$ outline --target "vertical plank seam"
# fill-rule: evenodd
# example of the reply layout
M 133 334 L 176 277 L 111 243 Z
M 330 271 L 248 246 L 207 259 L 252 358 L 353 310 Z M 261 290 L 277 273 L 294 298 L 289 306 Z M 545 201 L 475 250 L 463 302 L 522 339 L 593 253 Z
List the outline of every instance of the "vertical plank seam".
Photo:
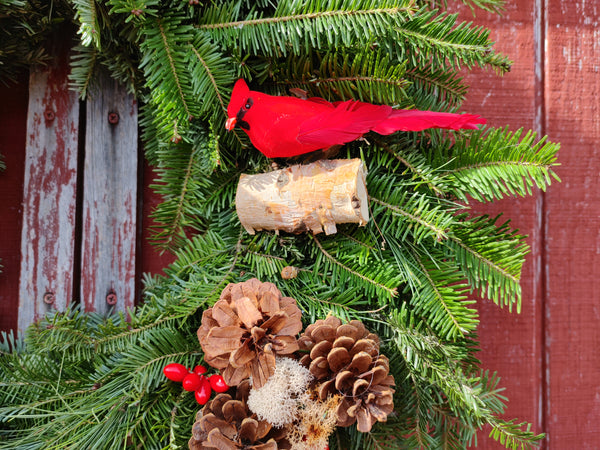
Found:
M 540 357 L 540 379 L 538 421 L 546 437 L 542 445 L 543 449 L 550 449 L 549 418 L 549 361 L 548 335 L 547 324 L 548 304 L 547 300 L 548 284 L 547 257 L 546 251 L 547 243 L 547 205 L 545 192 L 541 191 L 538 196 L 536 209 L 538 216 L 537 231 L 539 249 L 538 260 L 539 273 L 536 282 L 538 289 L 537 298 L 539 302 L 536 312 L 540 313 L 537 320 L 539 344 L 538 349 Z M 535 124 L 536 130 L 540 136 L 545 136 L 547 131 L 546 110 L 546 74 L 547 62 L 546 43 L 548 26 L 546 13 L 548 5 L 548 0 L 535 0 L 534 6 L 535 10 L 534 17 L 535 49 Z
M 137 307 L 142 302 L 144 285 L 143 280 L 142 262 L 143 242 L 143 215 L 144 193 L 144 170 L 145 154 L 139 131 L 138 130 L 137 149 L 137 181 L 136 204 L 136 232 L 135 237 L 136 241 L 135 250 L 135 277 L 134 288 L 133 307 Z M 136 122 L 136 126 L 139 130 L 139 114 Z
M 81 279 L 82 273 L 81 266 L 82 262 L 83 216 L 85 161 L 85 140 L 87 124 L 87 117 L 86 113 L 87 107 L 87 103 L 85 99 L 78 102 L 79 112 L 79 124 L 77 160 L 76 200 L 74 248 L 73 286 L 72 295 L 75 305 L 79 305 L 82 301 L 81 294 Z

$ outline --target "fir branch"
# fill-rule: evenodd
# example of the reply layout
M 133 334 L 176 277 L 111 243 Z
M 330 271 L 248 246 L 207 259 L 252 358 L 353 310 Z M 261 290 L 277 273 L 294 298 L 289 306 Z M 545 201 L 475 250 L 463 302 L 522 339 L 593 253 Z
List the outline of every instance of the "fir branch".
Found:
M 303 311 L 304 322 L 312 323 L 321 318 L 333 315 L 343 320 L 348 321 L 355 319 L 364 320 L 381 311 L 387 309 L 386 305 L 370 310 L 371 304 L 367 298 L 361 294 L 362 289 L 357 286 L 342 290 L 324 280 L 318 283 L 315 282 L 315 278 L 310 272 L 300 271 L 297 278 L 293 280 L 289 280 L 281 286 L 285 295 L 295 298 Z
M 124 350 L 139 340 L 140 336 L 143 336 L 152 329 L 173 326 L 175 326 L 180 317 L 166 316 L 150 323 L 146 323 L 143 325 L 134 326 L 117 334 L 111 334 L 94 340 L 93 347 L 95 352 L 119 352 Z
M 269 279 L 280 274 L 283 267 L 288 265 L 283 258 L 272 255 L 265 254 L 246 249 L 244 252 L 244 256 L 243 260 L 249 267 L 252 273 L 256 275 L 258 279 Z
M 94 83 L 95 79 L 94 75 L 97 68 L 98 50 L 95 46 L 76 46 L 71 57 L 71 71 L 69 74 L 70 87 L 78 91 L 81 99 L 86 98 L 90 91 L 95 87 Z
M 374 251 L 377 248 L 373 245 L 363 241 L 364 237 L 363 236 L 357 237 L 353 236 L 347 232 L 343 231 L 340 234 L 344 236 L 347 239 L 370 251 Z M 355 234 L 359 235 L 359 232 Z
M 424 326 L 422 322 L 417 321 L 403 304 L 400 309 L 390 312 L 386 327 L 391 333 L 391 337 L 404 361 L 409 372 L 413 374 L 416 380 L 426 379 L 435 384 L 444 391 L 448 398 L 464 406 L 468 401 L 464 395 L 472 393 L 462 389 L 467 380 L 460 364 L 462 359 L 457 352 L 459 345 L 448 345 L 438 338 L 423 331 Z
M 428 400 L 426 421 L 435 427 L 423 433 L 414 428 L 413 436 L 422 441 L 429 435 L 443 436 L 444 422 L 437 421 L 432 414 L 436 410 L 456 418 L 462 423 L 460 440 L 464 443 L 474 436 L 476 430 L 484 424 L 494 424 L 502 421 L 496 418 L 496 414 L 501 413 L 504 408 L 503 398 L 499 395 L 500 391 L 497 387 L 498 378 L 494 376 L 490 378 L 485 372 L 478 376 L 469 377 L 463 372 L 458 364 L 447 359 L 452 357 L 452 349 L 426 336 L 420 331 L 421 325 L 410 316 L 404 308 L 391 316 L 388 323 L 392 326 L 393 338 L 409 370 L 414 374 L 415 390 L 419 390 L 421 376 L 426 376 L 435 390 L 440 389 L 448 401 L 435 406 L 433 398 L 440 399 L 434 394 Z M 519 442 L 526 448 L 533 447 L 541 437 L 527 431 L 523 432 L 516 428 L 504 435 L 505 443 L 510 435 L 523 437 Z M 418 366 L 426 368 L 424 373 Z
M 198 103 L 199 113 L 211 123 L 211 131 L 215 129 L 224 130 L 227 115 L 226 100 L 231 94 L 232 81 L 235 75 L 232 60 L 222 52 L 220 48 L 212 42 L 208 33 L 194 29 L 194 39 L 188 44 L 189 52 L 189 69 L 193 90 L 194 100 Z M 212 165 L 206 164 L 207 169 L 212 170 L 216 168 L 216 161 Z M 243 144 L 236 133 L 232 134 L 237 140 L 239 145 Z M 205 153 L 203 160 L 210 161 L 210 156 Z
M 415 305 L 415 312 L 427 317 L 429 326 L 441 334 L 444 339 L 451 340 L 464 337 L 469 333 L 474 332 L 478 323 L 476 311 L 466 306 L 476 302 L 466 298 L 467 287 L 462 280 L 462 275 L 457 268 L 443 261 L 441 257 L 434 258 L 431 254 L 425 259 L 415 254 L 415 260 L 425 281 L 421 286 L 419 291 L 415 292 L 414 299 L 410 302 Z
M 151 227 L 154 232 L 152 240 L 164 249 L 179 249 L 185 241 L 185 231 L 203 231 L 211 217 L 228 208 L 232 204 L 235 194 L 235 185 L 233 181 L 239 177 L 240 170 L 222 170 L 211 172 L 206 156 L 211 147 L 207 141 L 209 137 L 197 130 L 194 145 L 183 144 L 158 150 L 155 157 L 162 165 L 157 169 L 158 175 L 157 183 L 150 186 L 163 196 L 164 201 L 156 207 L 152 214 L 155 224 Z
M 407 18 L 414 10 L 409 0 L 388 0 L 384 2 L 372 0 L 353 1 L 347 0 L 340 0 L 318 10 L 313 4 L 299 1 L 280 2 L 271 17 L 258 17 L 256 12 L 252 12 L 239 20 L 229 20 L 233 16 L 239 15 L 239 11 L 226 4 L 206 9 L 198 28 L 211 33 L 214 39 L 228 47 L 235 45 L 243 52 L 273 56 L 286 55 L 290 53 L 299 54 L 302 47 L 308 45 L 314 48 L 337 47 L 354 47 L 359 42 L 365 42 L 374 36 L 385 34 L 386 30 Z M 331 29 L 338 29 L 340 33 L 331 33 Z
M 197 59 L 201 64 L 205 71 L 208 77 L 213 88 L 213 90 L 221 106 L 222 111 L 226 114 L 227 109 L 224 101 L 222 96 L 219 91 L 219 87 L 216 82 L 215 77 L 206 61 L 195 47 L 190 44 L 190 47 Z M 197 89 L 201 91 L 203 90 Z
M 408 182 L 399 174 L 395 168 L 398 163 L 387 153 L 383 156 L 374 158 L 370 165 L 367 181 L 371 203 L 373 216 L 381 228 L 398 239 L 404 240 L 410 235 L 416 244 L 426 238 L 438 242 L 447 239 L 449 230 L 455 219 L 450 213 L 457 205 L 434 196 L 428 191 L 421 193 L 415 190 L 413 182 Z M 427 171 L 433 172 L 431 169 L 424 169 L 423 174 Z
M 390 15 L 394 15 L 400 12 L 409 12 L 414 9 L 410 7 L 396 7 L 392 8 L 380 8 L 357 10 L 336 10 L 322 11 L 311 13 L 295 14 L 284 16 L 279 16 L 256 19 L 250 19 L 231 22 L 211 23 L 200 25 L 199 28 L 204 29 L 215 29 L 232 28 L 241 29 L 245 27 L 267 24 L 276 24 L 288 22 L 329 18 L 347 18 L 359 15 L 381 15 L 385 14 Z
M 393 213 L 400 215 L 419 225 L 424 229 L 428 230 L 429 234 L 433 234 L 434 239 L 438 241 L 443 239 L 447 239 L 447 230 L 434 223 L 407 211 L 397 206 L 383 201 L 369 195 L 369 200 L 372 202 L 382 206 Z
M 184 288 L 186 298 L 182 299 L 178 304 L 173 304 L 173 310 L 179 314 L 185 319 L 196 313 L 200 307 L 206 304 L 212 304 L 217 300 L 222 290 L 234 275 L 236 270 L 238 270 L 239 261 L 243 250 L 242 242 L 243 228 L 238 224 L 234 227 L 230 226 L 228 231 L 231 233 L 228 237 L 228 241 L 221 241 L 225 243 L 233 241 L 237 233 L 237 240 L 234 245 L 226 245 L 228 251 L 217 255 L 217 253 L 222 247 L 216 248 L 209 261 L 215 264 L 219 264 L 218 269 L 207 270 L 205 269 L 199 270 L 197 265 L 192 266 L 192 274 L 195 275 L 194 272 L 200 272 L 198 278 L 201 282 L 201 286 L 196 285 L 196 277 L 192 276 L 188 283 L 192 286 Z M 207 236 L 212 233 L 209 230 L 204 237 L 197 237 L 193 239 L 194 245 L 189 251 L 194 253 L 198 251 L 198 247 L 203 248 L 207 241 Z M 193 302 L 187 303 L 193 292 L 197 291 L 195 295 L 199 298 L 200 302 Z M 179 259 L 185 259 L 186 248 L 179 253 Z M 181 270 L 176 265 L 172 271 Z M 169 270 L 166 274 L 176 273 Z M 212 284 L 207 283 L 207 280 L 211 280 Z M 226 229 L 225 225 L 220 228 Z M 209 252 L 206 256 L 210 256 Z
M 277 78 L 277 85 L 301 87 L 309 91 L 311 95 L 333 100 L 356 99 L 367 102 L 393 105 L 404 104 L 407 96 L 405 92 L 408 82 L 404 79 L 405 65 L 391 62 L 388 55 L 379 50 L 368 47 L 354 51 L 347 50 L 336 52 L 330 52 L 317 58 L 310 55 L 300 56 L 290 55 L 283 61 L 276 60 L 264 69 L 275 73 Z M 259 77 L 265 76 L 259 73 Z
M 30 67 L 37 65 L 44 67 L 53 59 L 45 47 L 47 38 L 59 28 L 61 23 L 72 20 L 73 14 L 72 6 L 63 1 L 57 2 L 46 2 L 34 0 L 1 0 L 0 5 L 0 82 L 7 84 L 20 80 Z
M 486 266 L 490 269 L 498 272 L 501 276 L 506 278 L 511 281 L 515 285 L 515 290 L 519 282 L 518 276 L 513 275 L 505 269 L 501 267 L 497 264 L 489 259 L 482 256 L 482 255 L 466 245 L 455 238 L 451 239 L 461 248 L 475 258 L 482 264 Z
M 190 120 L 199 115 L 198 106 L 194 101 L 194 97 L 191 76 L 187 69 L 185 60 L 188 44 L 192 38 L 193 28 L 183 22 L 183 18 L 174 14 L 158 18 L 147 18 L 141 29 L 142 38 L 140 48 L 141 54 L 140 67 L 144 72 L 146 86 L 150 91 L 150 99 L 155 110 L 152 118 L 161 134 L 174 142 L 179 142 L 186 133 Z
M 315 236 L 311 236 L 312 241 L 314 242 L 320 251 L 326 258 L 329 261 L 351 275 L 369 284 L 377 291 L 384 293 L 386 297 L 391 298 L 397 295 L 397 287 L 389 287 L 388 285 L 392 284 L 394 280 L 387 280 L 387 285 L 377 281 L 350 267 L 342 262 L 337 258 L 331 255 L 331 253 L 326 250 L 321 243 Z M 318 263 L 314 265 L 318 267 Z M 380 276 L 377 278 L 384 278 Z M 369 268 L 373 270 L 373 267 Z
M 515 419 L 507 421 L 496 419 L 489 422 L 492 428 L 489 435 L 491 437 L 502 445 L 509 449 L 516 450 L 520 449 L 523 450 L 538 448 L 540 441 L 545 438 L 545 434 L 536 434 L 531 431 L 531 424 L 525 422 L 521 423 L 516 423 Z
M 464 214 L 447 244 L 470 284 L 475 289 L 479 289 L 481 295 L 488 297 L 501 306 L 507 305 L 510 311 L 515 303 L 518 313 L 521 307 L 521 288 L 519 283 L 521 271 L 525 255 L 530 251 L 522 236 L 518 235 L 516 231 L 510 229 L 509 222 L 496 226 L 499 217 L 493 218 L 486 216 L 477 217 L 467 220 Z
M 412 67 L 430 67 L 432 71 L 452 69 L 457 70 L 463 65 L 469 67 L 490 65 L 500 72 L 506 71 L 511 62 L 502 55 L 494 53 L 492 49 L 492 43 L 488 38 L 490 32 L 482 27 L 472 27 L 470 23 L 464 22 L 457 24 L 457 14 L 448 14 L 422 9 L 408 20 L 394 27 L 392 34 L 401 45 L 397 46 L 386 43 L 385 49 L 400 60 L 408 59 Z
M 445 68 L 435 69 L 431 67 L 410 67 L 405 74 L 406 79 L 413 82 L 406 90 L 416 108 L 424 110 L 434 109 L 444 111 L 451 112 L 462 103 L 466 95 L 467 87 L 463 82 L 463 78 L 459 76 L 459 72 Z
M 523 133 L 523 129 L 509 133 L 508 128 L 498 129 L 493 128 L 474 132 L 466 139 L 458 141 L 452 149 L 453 159 L 449 161 L 440 154 L 435 157 L 434 164 L 441 163 L 445 159 L 443 173 L 451 185 L 452 192 L 466 203 L 469 196 L 479 201 L 486 201 L 502 198 L 506 195 L 531 195 L 531 187 L 534 185 L 543 190 L 550 184 L 552 178 L 559 179 L 552 169 L 556 165 L 556 154 L 560 145 L 547 142 L 545 137 L 538 140 L 535 132 Z
M 409 140 L 395 140 L 392 145 L 377 137 L 372 137 L 373 141 L 390 155 L 407 168 L 412 175 L 411 179 L 416 182 L 415 189 L 418 189 L 421 184 L 425 184 L 428 188 L 435 196 L 441 197 L 445 196 L 448 189 L 447 184 L 439 170 L 431 166 L 423 155 L 412 145 Z M 385 159 L 381 159 L 381 163 L 386 164 Z
M 101 36 L 97 9 L 99 5 L 97 4 L 96 0 L 72 0 L 76 12 L 75 15 L 75 20 L 79 20 L 80 24 L 78 33 L 81 35 L 81 44 L 84 46 L 89 46 L 92 44 L 96 49 L 101 49 Z
M 187 104 L 186 98 L 185 98 L 180 80 L 179 79 L 178 72 L 175 66 L 173 55 L 173 50 L 170 45 L 168 41 L 163 23 L 159 20 L 157 21 L 158 29 L 160 32 L 160 36 L 163 42 L 165 51 L 169 64 L 171 71 L 172 76 L 175 82 L 179 96 L 181 100 L 182 105 L 189 118 L 193 117 Z
M 125 22 L 135 21 L 141 23 L 147 16 L 155 17 L 159 15 L 159 9 L 161 5 L 161 0 L 108 0 L 107 2 L 111 7 L 110 13 L 114 15 L 119 14 L 125 15 Z
M 154 228 L 160 228 L 160 231 L 153 236 L 154 241 L 161 241 L 161 246 L 166 249 L 171 248 L 175 242 L 177 236 L 182 234 L 184 211 L 184 203 L 189 187 L 192 171 L 197 154 L 190 150 L 187 164 L 183 171 L 180 186 L 178 189 L 177 196 L 173 198 L 174 202 L 169 202 L 169 215 L 168 219 L 163 212 L 165 209 L 165 205 L 159 205 L 157 209 L 153 214 L 154 219 L 158 221 L 160 225 Z M 173 192 L 171 183 L 163 185 L 170 193 Z M 162 173 L 166 175 L 166 173 L 163 169 Z M 154 187 L 159 188 L 156 184 Z

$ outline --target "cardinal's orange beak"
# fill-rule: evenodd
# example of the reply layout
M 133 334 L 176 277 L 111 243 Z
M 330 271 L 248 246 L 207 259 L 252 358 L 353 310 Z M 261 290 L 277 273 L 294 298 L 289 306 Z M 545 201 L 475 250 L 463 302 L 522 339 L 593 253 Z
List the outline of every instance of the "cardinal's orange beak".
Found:
M 232 131 L 236 124 L 236 117 L 231 117 L 227 119 L 225 126 L 228 131 Z

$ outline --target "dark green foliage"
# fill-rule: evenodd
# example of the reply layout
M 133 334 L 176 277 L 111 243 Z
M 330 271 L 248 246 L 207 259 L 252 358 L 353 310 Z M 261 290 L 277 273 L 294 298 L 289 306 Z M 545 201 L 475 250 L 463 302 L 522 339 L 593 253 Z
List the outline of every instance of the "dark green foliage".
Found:
M 278 86 L 286 88 L 297 87 L 308 90 L 321 97 L 329 98 L 334 92 L 337 98 L 348 99 L 355 99 L 393 105 L 405 103 L 407 97 L 405 90 L 409 84 L 405 77 L 405 65 L 401 63 L 392 64 L 388 55 L 381 51 L 375 51 L 368 47 L 356 53 L 344 52 L 328 53 L 314 57 L 307 55 L 289 55 L 286 59 L 272 61 L 265 69 L 265 74 L 259 74 L 259 78 L 267 77 L 269 73 L 277 73 L 277 77 L 285 79 L 278 82 Z
M 72 7 L 68 2 L 62 1 L 57 4 L 43 0 L 0 0 L 0 81 L 6 84 L 15 80 L 32 65 L 45 64 L 50 60 L 47 50 L 44 46 L 45 40 L 64 23 L 65 19 L 72 18 Z
M 147 278 L 145 303 L 124 315 L 102 317 L 75 309 L 46 318 L 29 329 L 23 342 L 4 335 L 0 353 L 0 449 L 177 448 L 186 445 L 197 406 L 191 394 L 163 378 L 161 370 L 168 361 L 192 365 L 203 361 L 195 333 L 204 310 L 216 301 L 226 284 L 255 277 L 275 283 L 284 294 L 298 299 L 305 325 L 330 313 L 345 319 L 359 319 L 380 335 L 396 381 L 395 414 L 365 435 L 353 428 L 340 429 L 330 442 L 330 448 L 463 448 L 476 442 L 476 433 L 486 424 L 492 427 L 492 436 L 509 448 L 530 448 L 540 439 L 524 424 L 500 419 L 505 405 L 497 375 L 482 371 L 476 356 L 478 315 L 473 303 L 475 294 L 517 311 L 521 308 L 520 274 L 528 248 L 523 236 L 498 219 L 465 213 L 468 203 L 531 193 L 534 186 L 544 190 L 555 176 L 557 146 L 529 132 L 487 128 L 471 132 L 431 131 L 378 136 L 346 145 L 342 157 L 361 157 L 366 166 L 371 219 L 366 226 L 340 225 L 335 236 L 262 233 L 250 237 L 242 228 L 235 213 L 235 191 L 239 174 L 270 171 L 270 162 L 255 150 L 242 132 L 224 133 L 227 102 L 235 80 L 243 76 L 256 90 L 285 95 L 291 87 L 333 101 L 350 98 L 397 107 L 457 111 L 467 92 L 458 69 L 479 66 L 506 71 L 510 61 L 495 52 L 487 30 L 457 20 L 457 16 L 431 8 L 445 6 L 446 1 L 300 0 L 276 1 L 76 0 L 58 2 L 80 31 L 72 64 L 72 83 L 84 95 L 93 92 L 96 71 L 105 69 L 135 92 L 142 103 L 140 119 L 147 157 L 158 175 L 154 189 L 164 198 L 153 214 L 155 225 L 154 240 L 166 250 L 176 251 L 177 259 L 163 277 Z M 25 16 L 38 2 L 0 0 L 1 11 L 13 6 L 9 21 L 39 26 L 40 16 Z M 498 11 L 502 3 L 494 0 L 464 0 L 468 6 Z M 299 275 L 286 281 L 279 275 L 285 266 L 296 266 Z M 0 51 L 0 65 L 13 46 L 3 39 Z M 51 24 L 60 16 L 46 12 Z M 14 73 L 0 68 L 4 79 Z
M 537 139 L 536 134 L 530 131 L 524 134 L 522 129 L 513 133 L 506 129 L 486 129 L 485 131 L 474 133 L 469 140 L 460 141 L 452 149 L 453 160 L 448 161 L 447 155 L 440 155 L 435 164 L 447 164 L 444 169 L 444 175 L 456 188 L 451 188 L 452 192 L 462 201 L 467 202 L 469 197 L 482 201 L 501 199 L 508 195 L 531 195 L 533 186 L 543 190 L 549 184 L 552 178 L 558 179 L 551 168 L 556 165 L 556 154 L 560 145 L 548 142 L 545 138 Z

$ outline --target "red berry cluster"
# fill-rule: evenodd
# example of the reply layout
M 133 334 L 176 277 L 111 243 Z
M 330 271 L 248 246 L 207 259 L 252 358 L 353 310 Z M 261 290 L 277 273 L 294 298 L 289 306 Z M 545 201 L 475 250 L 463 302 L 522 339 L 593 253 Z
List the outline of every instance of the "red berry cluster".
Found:
M 164 367 L 163 372 L 166 377 L 170 380 L 178 382 L 182 382 L 182 387 L 187 391 L 191 391 L 195 392 L 195 397 L 197 402 L 202 405 L 206 404 L 210 397 L 213 390 L 218 393 L 226 392 L 229 388 L 222 376 L 218 374 L 213 374 L 209 376 L 204 375 L 207 371 L 206 367 L 199 365 L 195 366 L 193 370 L 190 370 L 183 365 L 178 363 L 170 363 Z

